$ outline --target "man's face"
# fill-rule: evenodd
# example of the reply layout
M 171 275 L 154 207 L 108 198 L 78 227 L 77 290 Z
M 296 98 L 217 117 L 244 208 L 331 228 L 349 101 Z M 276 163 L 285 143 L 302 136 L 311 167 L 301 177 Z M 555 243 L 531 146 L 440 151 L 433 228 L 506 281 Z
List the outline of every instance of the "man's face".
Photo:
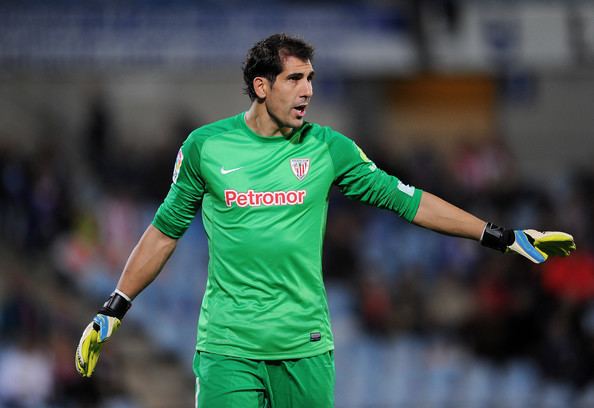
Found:
M 288 56 L 283 59 L 284 70 L 276 77 L 275 83 L 269 83 L 268 91 L 265 100 L 266 108 L 270 116 L 280 128 L 299 128 L 303 123 L 307 107 L 313 95 L 312 79 L 314 75 L 313 66 L 309 60 L 302 60 L 293 56 Z

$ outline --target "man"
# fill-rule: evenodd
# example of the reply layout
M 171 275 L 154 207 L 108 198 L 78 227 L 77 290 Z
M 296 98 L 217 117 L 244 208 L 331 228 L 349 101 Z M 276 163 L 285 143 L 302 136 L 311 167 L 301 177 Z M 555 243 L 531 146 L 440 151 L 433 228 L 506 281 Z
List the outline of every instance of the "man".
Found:
M 272 36 L 258 43 L 249 51 L 244 67 L 246 90 L 252 102 L 247 112 L 202 127 L 192 132 L 179 150 L 170 191 L 127 261 L 115 291 L 83 333 L 76 355 L 76 367 L 84 377 L 92 374 L 102 345 L 118 327 L 132 300 L 155 278 L 174 250 L 177 242 L 200 208 L 209 244 L 208 282 L 200 313 L 194 369 L 197 379 L 197 405 L 201 407 L 332 407 L 334 383 L 333 341 L 321 267 L 321 252 L 330 187 L 337 185 L 346 196 L 393 211 L 410 222 L 442 233 L 478 240 L 484 245 L 503 251 L 515 251 L 538 263 L 545 261 L 549 255 L 567 255 L 575 247 L 569 234 L 505 230 L 482 220 L 428 193 L 407 185 L 377 168 L 351 140 L 329 128 L 306 122 L 304 118 L 313 94 L 313 48 L 303 41 L 281 34 Z

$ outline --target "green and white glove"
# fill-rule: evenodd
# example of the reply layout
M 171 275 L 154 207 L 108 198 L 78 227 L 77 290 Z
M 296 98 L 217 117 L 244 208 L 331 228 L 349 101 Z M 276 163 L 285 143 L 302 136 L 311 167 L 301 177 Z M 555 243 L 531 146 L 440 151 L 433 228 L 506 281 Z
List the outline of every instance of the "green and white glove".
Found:
M 86 327 L 82 335 L 76 350 L 75 359 L 76 370 L 84 377 L 90 377 L 95 369 L 103 345 L 121 325 L 121 320 L 131 305 L 131 299 L 122 292 L 116 289 L 90 323 Z
M 543 232 L 531 229 L 523 230 L 511 230 L 502 228 L 491 223 L 487 223 L 480 241 L 482 245 L 491 248 L 504 252 L 515 252 L 529 259 L 533 262 L 538 264 L 546 261 L 549 256 L 568 256 L 576 248 L 573 237 L 569 234 L 557 231 Z

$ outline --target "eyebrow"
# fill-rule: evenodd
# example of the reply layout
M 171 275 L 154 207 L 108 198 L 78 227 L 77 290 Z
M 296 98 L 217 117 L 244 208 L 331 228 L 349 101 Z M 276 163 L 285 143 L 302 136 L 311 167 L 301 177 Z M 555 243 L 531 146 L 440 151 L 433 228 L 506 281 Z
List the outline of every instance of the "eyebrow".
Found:
M 294 73 L 292 73 L 287 75 L 287 79 L 300 79 L 304 77 L 304 73 L 298 72 Z M 315 73 L 316 72 L 312 71 L 308 74 L 308 78 L 311 79 L 313 79 L 315 75 Z

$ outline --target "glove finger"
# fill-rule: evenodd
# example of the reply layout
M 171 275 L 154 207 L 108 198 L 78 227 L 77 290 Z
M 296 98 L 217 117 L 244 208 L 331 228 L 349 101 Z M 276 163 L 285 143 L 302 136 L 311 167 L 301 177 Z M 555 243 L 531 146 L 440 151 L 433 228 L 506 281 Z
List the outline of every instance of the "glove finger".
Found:
M 553 245 L 550 243 L 545 243 L 543 244 L 535 244 L 535 247 L 546 253 L 550 255 L 562 255 L 568 252 L 568 250 L 561 247 L 561 246 L 557 245 Z
M 82 349 L 79 345 L 76 350 L 75 357 L 75 363 L 76 369 L 79 373 L 80 375 L 85 376 L 86 376 L 86 364 L 85 362 L 86 360 L 82 353 Z
M 96 367 L 103 344 L 95 342 L 91 346 L 89 350 L 88 362 L 87 367 L 87 376 L 90 377 L 94 371 L 95 367 Z
M 572 250 L 576 248 L 575 242 L 571 241 L 543 241 L 537 240 L 539 241 L 535 241 L 535 246 L 552 247 L 558 247 L 567 249 Z
M 97 341 L 97 331 L 93 329 L 91 322 L 87 327 L 83 333 L 80 340 L 76 350 L 76 354 L 75 359 L 77 371 L 83 376 L 88 377 L 89 375 L 89 361 L 92 350 L 96 347 Z
M 573 242 L 574 240 L 573 236 L 569 234 L 564 232 L 554 231 L 550 231 L 539 234 L 541 235 L 534 237 L 536 241 L 545 242 L 547 241 L 560 242 L 568 241 Z M 533 230 L 528 230 L 531 231 Z
M 574 241 L 550 241 L 540 242 L 536 241 L 534 245 L 537 248 L 550 255 L 564 256 L 568 256 L 576 247 Z
M 88 345 L 90 340 L 89 337 L 90 333 L 89 330 L 89 326 L 87 326 L 82 335 L 77 346 L 75 356 L 75 361 L 77 370 L 81 375 L 85 376 L 86 372 L 86 364 L 88 357 Z
M 556 256 L 567 256 L 570 254 L 571 250 L 567 248 L 558 247 L 552 246 L 540 246 L 540 244 L 537 248 L 546 253 L 549 255 Z
M 93 371 L 94 367 L 95 366 L 91 367 L 91 363 L 94 358 L 96 363 L 96 359 L 93 355 L 97 344 L 98 333 L 94 330 L 93 330 L 88 337 L 88 341 L 84 349 L 85 353 L 84 352 L 85 360 L 85 376 L 90 377 Z

